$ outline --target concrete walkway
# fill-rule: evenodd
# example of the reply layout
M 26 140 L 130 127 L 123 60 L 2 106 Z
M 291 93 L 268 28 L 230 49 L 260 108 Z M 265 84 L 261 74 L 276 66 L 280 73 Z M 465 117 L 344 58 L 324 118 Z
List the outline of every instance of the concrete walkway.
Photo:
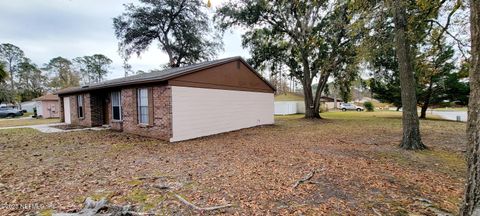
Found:
M 28 128 L 35 129 L 43 133 L 56 133 L 69 132 L 87 130 L 97 130 L 95 131 L 101 130 L 105 130 L 109 128 L 98 127 L 92 128 L 71 129 L 69 130 L 60 129 L 52 126 L 67 125 L 64 123 L 53 123 L 51 124 L 29 125 L 25 126 L 20 126 L 4 127 L 0 127 L 0 130 L 5 129 L 11 129 Z

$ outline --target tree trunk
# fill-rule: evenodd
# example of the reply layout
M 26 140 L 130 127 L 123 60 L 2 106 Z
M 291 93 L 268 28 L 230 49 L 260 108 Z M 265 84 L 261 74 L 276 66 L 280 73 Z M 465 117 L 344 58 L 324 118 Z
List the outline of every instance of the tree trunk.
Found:
M 327 80 L 328 82 L 328 77 L 330 76 L 330 72 L 325 72 L 320 76 L 319 80 L 313 101 L 314 109 L 315 110 L 319 113 L 320 111 L 321 103 L 321 95 L 326 85 Z M 318 118 L 321 118 L 320 114 L 318 116 Z
M 422 119 L 426 119 L 426 113 L 429 105 L 427 104 L 429 103 L 424 102 L 424 103 L 421 108 L 421 113 L 419 118 Z
M 310 66 L 308 62 L 308 57 L 304 55 L 302 58 L 302 64 L 304 72 L 303 71 L 304 76 L 302 80 L 303 90 L 304 90 L 305 112 L 305 118 L 310 119 L 317 119 L 321 118 L 320 115 L 319 110 L 319 106 L 316 106 L 315 103 L 313 96 L 312 87 L 312 80 L 310 76 L 311 75 Z
M 428 87 L 426 95 L 424 101 L 423 106 L 422 104 L 420 119 L 426 119 L 426 113 L 430 103 L 430 99 L 432 94 L 433 82 L 433 77 L 430 77 L 429 87 Z
M 393 2 L 395 29 L 395 35 L 396 55 L 398 60 L 400 76 L 401 95 L 403 111 L 402 117 L 403 131 L 403 137 L 400 146 L 401 148 L 410 150 L 421 149 L 425 149 L 426 147 L 421 140 L 419 126 L 419 122 L 416 105 L 417 103 L 415 87 L 415 79 L 414 77 L 412 60 L 410 50 L 410 45 L 407 36 L 407 23 L 406 10 L 407 0 L 397 0 Z
M 169 63 L 168 63 L 170 68 L 180 67 L 176 64 L 179 62 L 175 61 L 175 58 L 173 54 L 172 48 L 171 48 L 168 36 L 168 30 L 167 32 L 163 32 L 164 36 L 164 42 L 162 42 L 162 37 L 159 37 L 158 39 L 161 43 L 169 58 Z
M 468 112 L 467 135 L 467 151 L 466 153 L 468 166 L 467 167 L 467 179 L 464 200 L 460 213 L 460 215 L 466 216 L 475 215 L 480 215 L 480 145 L 480 62 L 480 0 L 470 0 L 471 49 L 471 67 L 469 76 L 470 86 L 470 92 Z
M 317 119 L 321 118 L 319 112 L 319 107 L 314 105 L 313 94 L 312 95 L 311 82 L 310 84 L 306 83 L 305 82 L 303 86 L 304 92 L 305 112 L 305 118 L 310 119 Z
M 9 61 L 9 71 L 10 75 L 9 73 L 10 77 L 11 89 L 12 93 L 15 89 L 14 82 L 14 73 L 12 63 L 13 60 L 11 58 Z

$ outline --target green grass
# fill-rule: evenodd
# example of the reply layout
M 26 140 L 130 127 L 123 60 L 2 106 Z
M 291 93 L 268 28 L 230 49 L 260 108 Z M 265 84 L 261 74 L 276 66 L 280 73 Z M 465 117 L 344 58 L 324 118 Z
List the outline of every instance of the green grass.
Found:
M 290 93 L 286 93 L 288 94 L 280 94 L 275 96 L 274 100 L 277 101 L 304 101 L 304 98 L 301 96 L 296 94 Z
M 435 108 L 432 110 L 437 111 L 468 111 L 468 107 L 447 107 L 443 108 Z
M 401 112 L 391 111 L 384 111 L 366 112 L 362 112 L 350 111 L 344 112 L 338 111 L 340 112 L 329 112 L 321 113 L 321 116 L 327 118 L 341 119 L 345 119 L 356 120 L 361 119 L 363 120 L 371 118 L 401 118 Z
M 0 127 L 8 127 L 19 126 L 36 125 L 43 124 L 56 123 L 60 122 L 58 118 L 48 119 L 37 119 L 31 118 L 29 119 L 1 119 L 0 122 Z
M 24 116 L 18 116 L 21 117 L 29 117 L 33 115 L 33 112 L 27 112 L 22 115 Z M 18 118 L 18 117 L 17 116 L 17 118 Z

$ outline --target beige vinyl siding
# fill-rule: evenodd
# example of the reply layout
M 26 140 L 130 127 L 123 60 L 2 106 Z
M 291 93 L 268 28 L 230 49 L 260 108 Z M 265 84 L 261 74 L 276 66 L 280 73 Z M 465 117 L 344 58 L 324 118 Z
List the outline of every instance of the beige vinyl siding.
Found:
M 269 93 L 212 89 L 172 86 L 172 129 L 173 135 L 170 141 L 178 141 L 230 131 L 261 125 L 270 124 L 274 123 L 273 115 L 274 111 L 274 97 L 273 93 Z

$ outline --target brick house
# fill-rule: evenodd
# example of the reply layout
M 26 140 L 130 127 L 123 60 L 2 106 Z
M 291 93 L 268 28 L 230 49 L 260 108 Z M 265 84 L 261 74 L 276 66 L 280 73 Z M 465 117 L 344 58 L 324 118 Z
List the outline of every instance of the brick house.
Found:
M 56 95 L 50 94 L 46 94 L 46 95 L 33 99 L 34 102 L 35 100 L 35 107 L 37 111 L 37 115 L 40 117 L 45 118 L 58 118 L 59 116 L 59 97 Z
M 111 80 L 91 85 L 61 90 L 56 93 L 60 99 L 60 115 L 61 121 L 74 125 L 78 125 L 90 127 L 108 125 L 115 130 L 172 141 L 178 141 L 256 126 L 274 123 L 273 116 L 274 88 L 240 57 L 228 58 L 143 74 Z

